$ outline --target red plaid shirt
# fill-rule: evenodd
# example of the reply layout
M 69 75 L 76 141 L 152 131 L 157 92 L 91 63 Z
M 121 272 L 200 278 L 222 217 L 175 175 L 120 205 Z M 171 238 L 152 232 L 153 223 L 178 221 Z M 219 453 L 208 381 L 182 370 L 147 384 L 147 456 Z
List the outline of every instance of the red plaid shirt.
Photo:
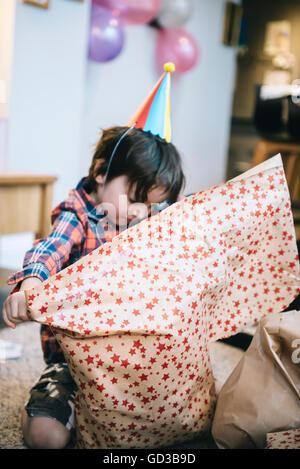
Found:
M 43 281 L 75 262 L 104 243 L 110 240 L 119 233 L 113 225 L 109 224 L 106 216 L 99 211 L 85 189 L 85 178 L 83 178 L 75 189 L 71 190 L 68 198 L 56 207 L 52 212 L 51 218 L 52 228 L 48 237 L 34 241 L 33 247 L 25 254 L 23 269 L 10 276 L 7 283 L 12 285 L 17 284 L 10 294 L 18 291 L 22 281 L 29 277 L 38 277 Z M 62 351 L 52 332 L 48 326 L 41 326 L 41 338 L 44 357 L 46 363 L 53 363 L 65 361 Z M 164 207 L 159 204 L 156 211 L 160 211 Z

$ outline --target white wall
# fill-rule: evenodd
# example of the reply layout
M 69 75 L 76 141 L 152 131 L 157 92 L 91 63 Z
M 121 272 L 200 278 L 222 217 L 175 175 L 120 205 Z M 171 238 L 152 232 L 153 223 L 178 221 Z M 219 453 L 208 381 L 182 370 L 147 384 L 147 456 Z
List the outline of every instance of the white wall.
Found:
M 67 0 L 52 0 L 49 11 L 23 4 L 19 0 L 16 5 L 14 44 L 9 121 L 8 154 L 8 169 L 12 170 L 59 175 L 59 180 L 55 187 L 54 204 L 66 197 L 70 188 L 77 182 L 79 171 L 83 90 L 85 85 L 87 34 L 89 19 L 89 1 L 84 3 Z
M 174 112 L 174 144 L 176 134 L 176 142 L 179 148 L 183 152 L 188 182 L 188 192 L 198 191 L 224 181 L 226 173 L 227 154 L 229 141 L 231 116 L 235 77 L 236 49 L 222 45 L 222 39 L 225 4 L 225 0 L 195 0 L 195 13 L 187 26 L 189 31 L 197 38 L 201 48 L 201 57 L 199 65 L 191 73 L 186 75 L 173 89 L 175 95 Z
M 155 63 L 155 45 L 156 31 L 146 26 L 127 26 L 125 47 L 120 55 L 111 62 L 100 64 L 87 62 L 87 43 L 90 1 L 52 0 L 50 9 L 46 11 L 16 2 L 15 41 L 11 88 L 11 102 L 8 150 L 8 168 L 15 170 L 53 173 L 59 176 L 54 195 L 54 203 L 59 202 L 87 171 L 101 128 L 116 124 L 125 124 L 158 79 Z M 235 68 L 235 49 L 222 45 L 222 36 L 225 0 L 194 0 L 194 10 L 191 18 L 184 26 L 198 41 L 201 51 L 200 61 L 193 70 L 179 77 L 172 77 L 172 102 L 173 141 L 181 151 L 188 182 L 186 191 L 196 191 L 223 181 L 225 174 Z
M 187 177 L 187 191 L 196 191 L 224 181 L 226 164 L 235 70 L 235 49 L 222 45 L 222 40 L 225 0 L 194 0 L 194 9 L 192 17 L 182 26 L 196 38 L 201 49 L 200 60 L 195 68 L 180 77 L 172 75 L 171 106 L 173 129 L 173 142 L 181 152 Z M 103 64 L 88 63 L 87 68 L 86 96 L 85 101 L 81 158 L 81 174 L 85 175 L 92 157 L 93 148 L 100 134 L 100 129 L 108 126 L 125 124 L 159 78 L 155 68 L 155 45 L 156 31 L 146 26 L 126 26 L 126 42 L 124 50 L 114 61 Z
M 44 10 L 16 2 L 16 7 L 9 121 L 9 136 L 6 167 L 10 170 L 52 174 L 58 174 L 59 180 L 55 187 L 53 205 L 65 198 L 68 192 L 87 171 L 92 157 L 93 147 L 100 134 L 100 129 L 108 126 L 125 124 L 159 78 L 155 66 L 155 43 L 156 31 L 146 26 L 126 26 L 126 42 L 123 52 L 114 61 L 103 64 L 88 62 L 87 57 L 90 0 L 83 3 L 69 0 L 51 0 L 50 10 Z M 194 11 L 192 17 L 184 26 L 197 40 L 201 49 L 201 57 L 198 65 L 180 78 L 172 77 L 171 101 L 173 129 L 173 140 L 181 152 L 187 179 L 187 192 L 200 190 L 223 181 L 225 174 L 235 68 L 235 49 L 221 45 L 225 0 L 194 0 Z M 32 241 L 29 234 L 22 236 L 0 238 L 0 264 L 20 267 L 24 250 L 29 248 Z M 5 139 L 1 139 L 0 146 L 5 147 Z M 3 136 L 6 130 L 2 125 Z M 8 2 L 17 0 L 0 0 Z
M 7 118 L 9 113 L 10 79 L 13 49 L 14 24 L 15 14 L 15 0 L 1 0 L 0 3 L 0 171 L 4 171 L 7 166 L 7 146 L 8 124 Z
M 8 111 L 10 87 L 11 64 L 13 49 L 13 37 L 15 13 L 15 0 L 1 0 L 0 5 L 0 119 L 6 119 L 8 115 Z

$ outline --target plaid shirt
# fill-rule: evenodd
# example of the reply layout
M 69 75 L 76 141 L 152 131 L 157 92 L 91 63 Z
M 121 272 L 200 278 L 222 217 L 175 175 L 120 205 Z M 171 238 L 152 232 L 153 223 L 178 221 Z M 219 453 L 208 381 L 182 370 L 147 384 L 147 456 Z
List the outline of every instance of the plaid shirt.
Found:
M 37 277 L 43 281 L 75 262 L 114 237 L 119 233 L 114 226 L 109 224 L 106 216 L 99 211 L 85 189 L 85 178 L 83 178 L 75 189 L 71 190 L 68 198 L 56 207 L 52 212 L 51 218 L 52 228 L 48 237 L 34 241 L 33 247 L 25 254 L 23 269 L 10 276 L 7 283 L 11 285 L 17 284 L 10 294 L 18 291 L 23 280 L 30 277 Z M 53 363 L 65 361 L 63 353 L 59 345 L 49 327 L 42 325 L 41 330 L 41 339 L 44 356 L 46 363 Z M 166 205 L 157 205 L 157 211 L 161 211 Z

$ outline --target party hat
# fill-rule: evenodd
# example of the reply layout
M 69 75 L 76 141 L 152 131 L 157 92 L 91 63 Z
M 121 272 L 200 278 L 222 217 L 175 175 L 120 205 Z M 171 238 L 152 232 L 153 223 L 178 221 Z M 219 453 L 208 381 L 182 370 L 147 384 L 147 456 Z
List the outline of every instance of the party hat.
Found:
M 145 131 L 150 131 L 153 135 L 157 135 L 171 143 L 170 101 L 170 72 L 175 71 L 175 65 L 170 62 L 164 64 L 164 72 L 150 93 L 138 109 L 131 118 L 126 125 L 128 128 L 121 136 L 115 146 L 110 157 L 102 186 L 102 190 L 103 192 L 113 158 L 121 142 L 131 130 L 133 128 L 139 128 Z
M 141 128 L 145 131 L 149 131 L 154 135 L 158 135 L 169 143 L 171 140 L 170 103 L 170 72 L 174 71 L 175 67 L 173 63 L 169 62 L 169 63 L 164 64 L 164 72 L 150 93 L 126 125 L 129 127 Z

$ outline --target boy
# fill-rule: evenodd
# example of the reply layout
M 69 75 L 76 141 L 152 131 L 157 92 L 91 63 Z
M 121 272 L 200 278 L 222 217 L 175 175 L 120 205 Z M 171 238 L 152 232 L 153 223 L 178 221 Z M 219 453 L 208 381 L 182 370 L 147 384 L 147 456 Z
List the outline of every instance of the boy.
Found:
M 71 191 L 69 197 L 52 211 L 52 230 L 48 237 L 37 241 L 34 246 L 25 256 L 23 270 L 10 277 L 8 283 L 17 285 L 5 302 L 3 308 L 3 318 L 8 326 L 13 327 L 18 323 L 27 320 L 25 296 L 23 291 L 39 284 L 50 276 L 72 264 L 116 235 L 122 230 L 155 213 L 162 208 L 157 205 L 166 201 L 171 204 L 178 200 L 184 181 L 180 158 L 175 146 L 159 136 L 140 129 L 123 127 L 114 127 L 104 131 L 95 151 L 88 177 L 82 179 L 75 190 Z M 44 357 L 48 366 L 38 382 L 31 390 L 31 395 L 22 416 L 22 425 L 24 438 L 28 446 L 35 448 L 63 448 L 69 443 L 74 420 L 74 401 L 76 386 L 66 365 L 62 351 L 48 327 L 42 325 L 41 334 Z

